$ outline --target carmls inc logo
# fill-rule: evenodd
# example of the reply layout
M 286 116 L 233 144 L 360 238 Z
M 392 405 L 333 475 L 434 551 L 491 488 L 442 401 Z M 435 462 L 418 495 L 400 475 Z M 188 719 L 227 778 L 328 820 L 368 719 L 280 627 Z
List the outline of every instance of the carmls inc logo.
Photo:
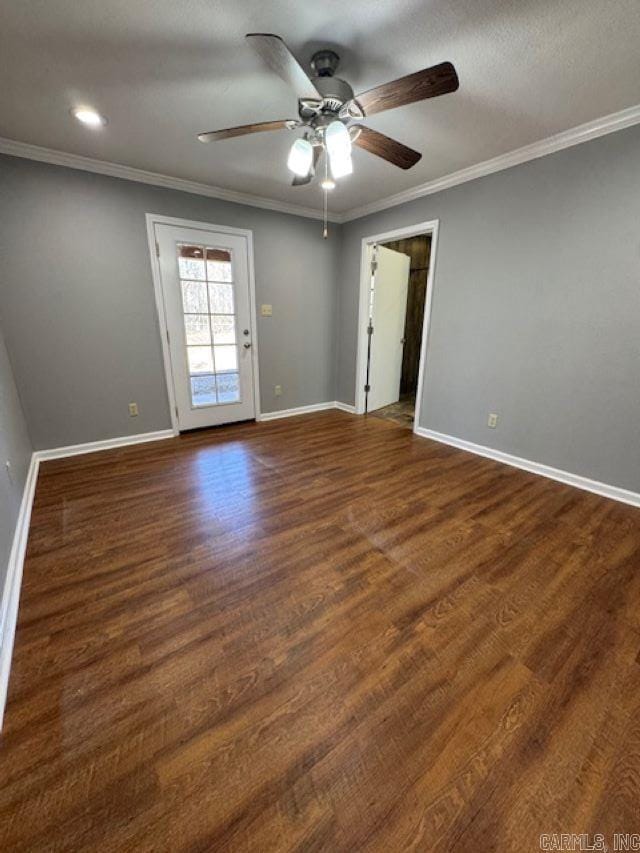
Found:
M 613 843 L 611 847 L 607 845 L 605 835 L 598 833 L 544 833 L 540 835 L 540 851 L 570 851 L 570 853 L 586 853 L 586 851 L 600 851 L 618 853 L 625 851 L 640 851 L 640 833 L 626 833 L 618 832 L 613 834 Z

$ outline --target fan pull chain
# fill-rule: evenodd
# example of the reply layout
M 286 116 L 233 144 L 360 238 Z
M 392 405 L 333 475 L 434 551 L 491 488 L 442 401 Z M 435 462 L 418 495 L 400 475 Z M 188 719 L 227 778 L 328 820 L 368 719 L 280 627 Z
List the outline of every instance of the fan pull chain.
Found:
M 323 190 L 323 217 L 324 215 L 323 223 L 323 239 L 328 239 L 328 191 L 326 187 Z M 328 156 L 325 150 L 324 164 L 325 182 L 328 180 Z
M 323 189 L 324 199 L 324 215 L 323 234 L 323 238 L 326 239 L 328 238 L 328 221 L 327 208 L 328 204 L 327 199 L 328 191 Z

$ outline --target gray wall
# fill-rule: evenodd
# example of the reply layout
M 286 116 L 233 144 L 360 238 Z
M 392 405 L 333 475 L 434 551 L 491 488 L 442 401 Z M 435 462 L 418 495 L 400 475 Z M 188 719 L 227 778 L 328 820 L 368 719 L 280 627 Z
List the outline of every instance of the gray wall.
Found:
M 0 597 L 2 596 L 10 552 L 17 518 L 31 457 L 32 449 L 3 337 L 0 331 Z M 11 477 L 8 473 L 5 466 L 8 460 L 11 466 Z
M 332 240 L 323 241 L 316 221 L 10 157 L 0 157 L 0 262 L 0 316 L 34 447 L 50 447 L 166 428 L 170 424 L 143 215 L 145 211 L 254 229 L 257 301 L 274 304 L 273 318 L 258 318 L 262 406 L 264 412 L 335 399 L 354 402 L 360 238 L 429 219 L 440 219 L 431 339 L 420 425 L 605 482 L 640 491 L 640 275 L 640 127 L 635 127 L 333 229 Z M 490 410 L 500 414 L 498 430 L 488 430 L 485 421 Z M 130 420 L 126 404 L 135 399 L 141 416 Z M 285 388 L 281 399 L 272 394 L 275 383 Z
M 337 400 L 354 403 L 360 244 L 362 237 L 436 218 L 440 219 L 431 332 L 424 392 L 419 421 L 422 426 L 601 481 L 640 492 L 640 127 L 634 127 L 347 224 L 343 228 L 337 362 Z M 486 428 L 488 412 L 500 413 L 498 429 Z
M 262 412 L 335 399 L 335 328 L 338 256 L 335 243 L 321 240 L 321 223 L 312 220 L 7 156 L 0 156 L 0 260 L 1 264 L 0 303 L 8 348 L 35 448 L 42 449 L 168 428 L 170 423 L 146 233 L 145 212 L 149 212 L 254 230 L 257 302 L 273 304 L 273 318 L 258 318 Z M 128 416 L 128 402 L 138 401 L 140 413 L 136 419 Z M 283 385 L 283 397 L 274 397 L 274 385 Z

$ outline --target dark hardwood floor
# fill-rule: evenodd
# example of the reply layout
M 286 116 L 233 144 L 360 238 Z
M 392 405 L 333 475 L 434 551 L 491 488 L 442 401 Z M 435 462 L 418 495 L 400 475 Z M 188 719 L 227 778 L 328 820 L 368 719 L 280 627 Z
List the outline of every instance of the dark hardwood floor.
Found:
M 538 851 L 540 832 L 640 832 L 640 511 L 420 438 L 388 421 L 328 412 L 256 425 L 249 424 L 42 464 L 34 508 L 5 726 L 0 745 L 0 849 L 4 851 L 403 851 Z

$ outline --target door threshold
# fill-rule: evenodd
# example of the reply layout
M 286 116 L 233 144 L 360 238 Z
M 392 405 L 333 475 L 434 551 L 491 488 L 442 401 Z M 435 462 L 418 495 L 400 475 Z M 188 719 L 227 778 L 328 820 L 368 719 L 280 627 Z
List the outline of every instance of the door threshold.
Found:
M 179 430 L 179 435 L 186 435 L 203 432 L 211 430 L 217 430 L 225 427 L 242 425 L 244 424 L 257 423 L 256 418 L 246 419 L 237 421 L 233 421 L 212 425 L 182 430 Z

